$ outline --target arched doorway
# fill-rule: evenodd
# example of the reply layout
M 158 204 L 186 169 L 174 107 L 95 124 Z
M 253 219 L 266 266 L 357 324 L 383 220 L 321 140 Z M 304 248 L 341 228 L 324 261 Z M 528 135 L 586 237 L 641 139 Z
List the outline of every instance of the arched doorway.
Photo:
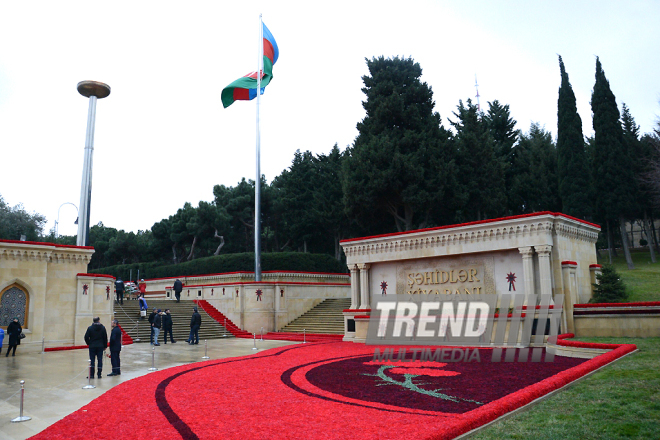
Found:
M 17 284 L 13 284 L 0 291 L 0 327 L 5 329 L 14 318 L 18 317 L 22 327 L 24 328 L 28 328 L 28 322 L 27 322 L 29 306 L 29 296 L 25 288 Z

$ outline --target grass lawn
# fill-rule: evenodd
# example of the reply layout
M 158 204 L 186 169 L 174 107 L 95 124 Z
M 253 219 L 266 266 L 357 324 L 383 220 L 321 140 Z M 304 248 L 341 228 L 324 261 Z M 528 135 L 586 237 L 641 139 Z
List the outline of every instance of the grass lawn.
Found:
M 584 338 L 578 340 L 605 343 L 632 343 L 637 345 L 638 351 L 616 361 L 577 383 L 562 390 L 525 411 L 494 424 L 476 433 L 469 439 L 532 439 L 536 440 L 585 439 L 660 439 L 660 338 Z
M 532 439 L 536 440 L 587 439 L 660 439 L 660 338 L 580 338 L 581 341 L 608 343 L 629 343 L 637 345 L 638 351 L 621 359 L 518 414 L 496 423 L 476 433 L 471 439 Z M 635 269 L 628 271 L 623 252 L 612 262 L 623 280 L 630 294 L 629 301 L 660 301 L 660 263 L 652 264 L 648 250 L 641 250 L 632 252 Z M 607 253 L 603 252 L 600 264 L 608 262 Z
M 644 250 L 635 250 L 631 253 L 635 267 L 635 270 L 628 270 L 623 251 L 619 251 L 619 256 L 613 259 L 614 266 L 624 282 L 630 294 L 629 302 L 646 301 L 660 301 L 660 255 L 656 255 L 658 263 L 651 263 L 650 252 L 646 249 Z M 607 252 L 601 252 L 602 257 L 598 263 L 603 264 L 609 262 Z

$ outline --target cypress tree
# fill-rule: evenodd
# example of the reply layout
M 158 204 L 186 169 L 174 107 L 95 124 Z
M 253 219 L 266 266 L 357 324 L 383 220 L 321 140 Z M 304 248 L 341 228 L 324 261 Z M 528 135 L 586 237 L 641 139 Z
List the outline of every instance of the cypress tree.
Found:
M 594 163 L 594 182 L 596 193 L 596 201 L 599 208 L 603 213 L 608 225 L 614 220 L 619 220 L 623 249 L 629 269 L 635 269 L 631 258 L 625 224 L 626 217 L 633 215 L 636 209 L 637 187 L 630 154 L 625 145 L 619 112 L 614 95 L 606 78 L 600 62 L 597 57 L 596 62 L 596 80 L 592 95 L 591 103 L 593 115 L 593 126 L 595 134 Z
M 561 85 L 559 90 L 558 107 L 557 169 L 559 182 L 559 193 L 562 204 L 563 213 L 580 218 L 591 218 L 591 187 L 588 163 L 583 136 L 581 118 L 577 112 L 575 96 L 561 57 L 559 55 L 559 63 L 561 75 Z

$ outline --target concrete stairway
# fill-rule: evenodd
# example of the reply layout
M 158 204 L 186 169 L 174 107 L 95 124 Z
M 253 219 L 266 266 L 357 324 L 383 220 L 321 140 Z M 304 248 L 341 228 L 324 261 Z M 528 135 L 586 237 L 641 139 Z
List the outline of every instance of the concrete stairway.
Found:
M 339 335 L 344 333 L 344 319 L 342 310 L 350 308 L 351 298 L 334 298 L 325 300 L 288 324 L 279 331 L 282 332 L 302 333 L 303 329 L 309 334 L 335 334 Z
M 175 341 L 186 343 L 190 330 L 190 322 L 195 304 L 191 301 L 182 301 L 178 303 L 171 300 L 160 300 L 148 299 L 149 308 L 146 319 L 140 320 L 139 301 L 130 301 L 124 300 L 123 306 L 115 303 L 115 317 L 126 332 L 134 340 L 139 337 L 140 342 L 150 342 L 150 325 L 148 321 L 148 317 L 154 307 L 161 310 L 170 309 L 173 322 L 173 333 Z M 226 329 L 218 322 L 209 316 L 201 307 L 197 307 L 202 319 L 202 323 L 199 333 L 200 341 L 207 339 L 220 339 L 226 337 L 233 337 L 232 333 Z M 163 329 L 158 343 L 163 343 Z M 140 322 L 137 328 L 134 321 Z

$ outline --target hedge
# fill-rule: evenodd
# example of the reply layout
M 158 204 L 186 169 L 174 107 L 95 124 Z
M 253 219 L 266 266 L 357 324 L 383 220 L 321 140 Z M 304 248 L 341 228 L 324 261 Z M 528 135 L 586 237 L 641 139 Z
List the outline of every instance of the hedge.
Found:
M 140 278 L 159 278 L 244 271 L 254 272 L 254 253 L 237 253 L 201 258 L 173 265 L 164 265 L 160 263 L 141 263 L 111 266 L 88 271 L 91 273 L 106 274 L 128 280 L 132 271 L 133 277 L 137 277 L 137 271 L 140 270 Z M 261 258 L 262 271 L 269 271 L 273 270 L 336 273 L 348 273 L 347 266 L 343 263 L 336 260 L 328 254 L 317 254 L 294 252 L 284 253 L 262 253 Z

